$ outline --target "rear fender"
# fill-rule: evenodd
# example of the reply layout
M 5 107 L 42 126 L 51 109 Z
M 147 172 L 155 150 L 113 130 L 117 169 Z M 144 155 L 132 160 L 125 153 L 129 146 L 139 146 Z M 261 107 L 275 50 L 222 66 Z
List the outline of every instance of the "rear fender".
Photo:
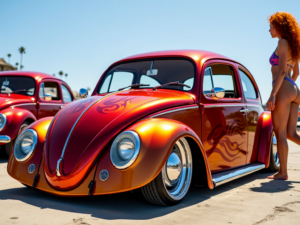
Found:
M 38 135 L 38 141 L 35 149 L 33 153 L 29 159 L 24 162 L 20 162 L 15 159 L 14 154 L 14 153 L 11 154 L 8 162 L 7 169 L 8 174 L 14 178 L 22 183 L 26 184 L 30 186 L 33 184 L 33 181 L 36 174 L 37 174 L 42 155 L 47 132 L 50 124 L 53 118 L 54 117 L 48 117 L 41 119 L 27 127 L 25 130 L 30 129 L 32 129 L 36 131 Z M 35 164 L 36 168 L 35 172 L 31 174 L 28 172 L 28 168 L 30 164 Z
M 258 162 L 264 163 L 266 166 L 267 169 L 269 167 L 270 159 L 270 150 L 272 138 L 273 126 L 272 122 L 271 113 L 267 111 L 266 111 L 260 116 L 258 124 L 259 123 L 261 123 L 261 127 L 260 132 L 258 150 L 259 148 L 258 157 Z
M 6 135 L 10 137 L 12 141 L 14 139 L 15 139 L 21 126 L 24 121 L 28 120 L 31 122 L 33 122 L 37 120 L 35 116 L 29 111 L 21 108 L 9 108 L 2 110 L 1 113 L 6 115 L 6 120 L 7 118 L 6 124 L 2 131 L 0 133 L 2 135 Z
M 182 137 L 187 137 L 191 138 L 197 143 L 202 154 L 205 162 L 208 184 L 210 189 L 214 188 L 207 158 L 203 147 L 199 138 L 192 129 L 180 122 L 171 119 L 154 118 L 143 120 L 133 125 L 124 131 L 133 131 L 137 133 L 141 141 L 140 152 L 135 162 L 128 168 L 124 170 L 117 170 L 112 164 L 110 158 L 110 150 L 106 151 L 100 160 L 96 173 L 96 185 L 94 194 L 97 195 L 122 192 L 142 187 L 150 182 L 159 174 L 167 160 L 173 146 L 178 139 Z M 106 169 L 109 173 L 109 179 L 103 182 L 99 178 L 99 172 Z

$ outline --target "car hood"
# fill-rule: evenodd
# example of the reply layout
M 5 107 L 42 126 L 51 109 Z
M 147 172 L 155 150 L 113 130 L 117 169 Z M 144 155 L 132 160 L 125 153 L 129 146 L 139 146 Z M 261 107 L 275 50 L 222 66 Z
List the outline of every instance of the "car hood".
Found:
M 191 104 L 195 103 L 193 96 L 190 94 L 178 91 L 164 90 L 129 90 L 103 96 L 95 96 L 68 104 L 57 114 L 49 128 L 45 144 L 45 149 L 44 154 L 45 158 L 44 169 L 47 180 L 54 188 L 62 190 L 68 190 L 76 187 L 90 170 L 96 158 L 116 135 L 138 119 L 155 112 L 172 107 Z M 60 165 L 60 170 L 61 176 L 58 176 L 56 172 L 57 163 L 60 158 L 64 159 Z
M 0 110 L 2 110 L 8 107 L 20 104 L 29 103 L 33 103 L 33 99 L 32 101 L 31 97 L 25 96 L 19 96 L 21 95 L 15 96 L 17 95 L 12 94 L 9 96 L 5 94 L 0 94 Z

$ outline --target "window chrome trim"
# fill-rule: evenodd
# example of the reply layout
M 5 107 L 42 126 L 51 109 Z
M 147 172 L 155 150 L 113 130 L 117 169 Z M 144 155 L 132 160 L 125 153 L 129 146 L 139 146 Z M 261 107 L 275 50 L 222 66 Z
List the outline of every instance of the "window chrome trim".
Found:
M 60 106 L 65 104 L 63 103 L 38 103 L 41 105 L 59 105 Z
M 199 108 L 198 104 L 197 106 L 193 106 L 182 108 L 172 110 L 156 114 L 157 115 L 150 116 L 150 118 L 152 118 L 162 115 L 170 113 L 184 110 L 196 108 Z
M 3 123 L 1 127 L 0 125 L 0 131 L 2 131 L 6 124 L 7 120 L 6 115 L 1 113 L 0 112 L 0 116 L 3 117 Z
M 255 105 L 247 104 L 247 106 L 251 107 L 255 107 L 263 109 L 264 108 L 260 105 Z
M 204 105 L 204 108 L 212 108 L 227 107 L 247 107 L 247 105 L 243 104 L 218 104 L 214 105 Z

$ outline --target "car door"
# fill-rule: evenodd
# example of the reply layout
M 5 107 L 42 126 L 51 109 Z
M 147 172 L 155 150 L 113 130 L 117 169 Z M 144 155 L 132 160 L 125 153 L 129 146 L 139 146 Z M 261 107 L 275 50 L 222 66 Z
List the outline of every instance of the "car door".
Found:
M 244 165 L 246 163 L 247 145 L 247 126 L 246 115 L 247 111 L 242 92 L 239 84 L 238 73 L 234 63 L 221 60 L 215 60 L 209 62 L 204 65 L 203 75 L 201 76 L 202 86 L 200 96 L 201 108 L 204 109 L 202 113 L 202 140 L 208 159 L 212 173 Z M 206 94 L 211 92 L 211 88 L 220 87 L 225 89 L 225 97 L 217 100 Z
M 247 116 L 247 120 L 248 142 L 248 147 L 247 158 L 246 163 L 253 163 L 257 161 L 258 149 L 257 145 L 258 143 L 258 137 L 255 136 L 260 135 L 256 133 L 257 128 L 258 120 L 260 116 L 264 111 L 263 107 L 262 106 L 261 98 L 259 93 L 258 88 L 253 78 L 248 71 L 244 68 L 240 66 L 238 68 L 242 85 L 242 87 L 248 111 Z M 255 140 L 256 138 L 256 142 L 255 144 Z
M 38 112 L 38 119 L 45 117 L 51 116 L 55 116 L 58 111 L 64 106 L 64 104 L 62 100 L 60 87 L 58 82 L 57 81 L 49 80 L 44 80 L 44 81 L 40 83 L 39 89 Z M 47 97 L 47 95 L 51 95 L 51 98 Z

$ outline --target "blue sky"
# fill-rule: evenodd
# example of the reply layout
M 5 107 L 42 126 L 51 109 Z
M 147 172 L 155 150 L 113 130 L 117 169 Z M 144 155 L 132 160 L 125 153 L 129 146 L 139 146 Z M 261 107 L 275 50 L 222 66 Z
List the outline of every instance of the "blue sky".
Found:
M 140 53 L 160 50 L 181 49 L 201 49 L 219 53 L 240 62 L 250 70 L 257 82 L 263 98 L 263 102 L 267 101 L 271 88 L 272 79 L 268 59 L 276 47 L 278 41 L 270 37 L 267 17 L 271 14 L 278 11 L 285 11 L 291 13 L 300 21 L 300 0 L 283 1 L 273 0 L 253 0 L 249 1 L 227 0 L 194 1 L 188 0 L 183 1 L 173 0 L 129 0 L 92 1 L 64 0 L 59 1 L 15 0 L 2 0 L 0 18 L 1 22 L 0 45 L 0 58 L 4 57 L 7 61 L 7 53 L 13 54 L 9 61 L 13 64 L 20 61 L 19 47 L 24 46 L 26 50 L 23 60 L 24 70 L 37 71 L 58 75 L 60 70 L 68 74 L 67 82 L 73 90 L 78 90 L 82 87 L 89 87 L 94 88 L 96 83 L 106 68 L 115 61 L 128 56 Z M 300 86 L 300 78 L 296 83 Z

